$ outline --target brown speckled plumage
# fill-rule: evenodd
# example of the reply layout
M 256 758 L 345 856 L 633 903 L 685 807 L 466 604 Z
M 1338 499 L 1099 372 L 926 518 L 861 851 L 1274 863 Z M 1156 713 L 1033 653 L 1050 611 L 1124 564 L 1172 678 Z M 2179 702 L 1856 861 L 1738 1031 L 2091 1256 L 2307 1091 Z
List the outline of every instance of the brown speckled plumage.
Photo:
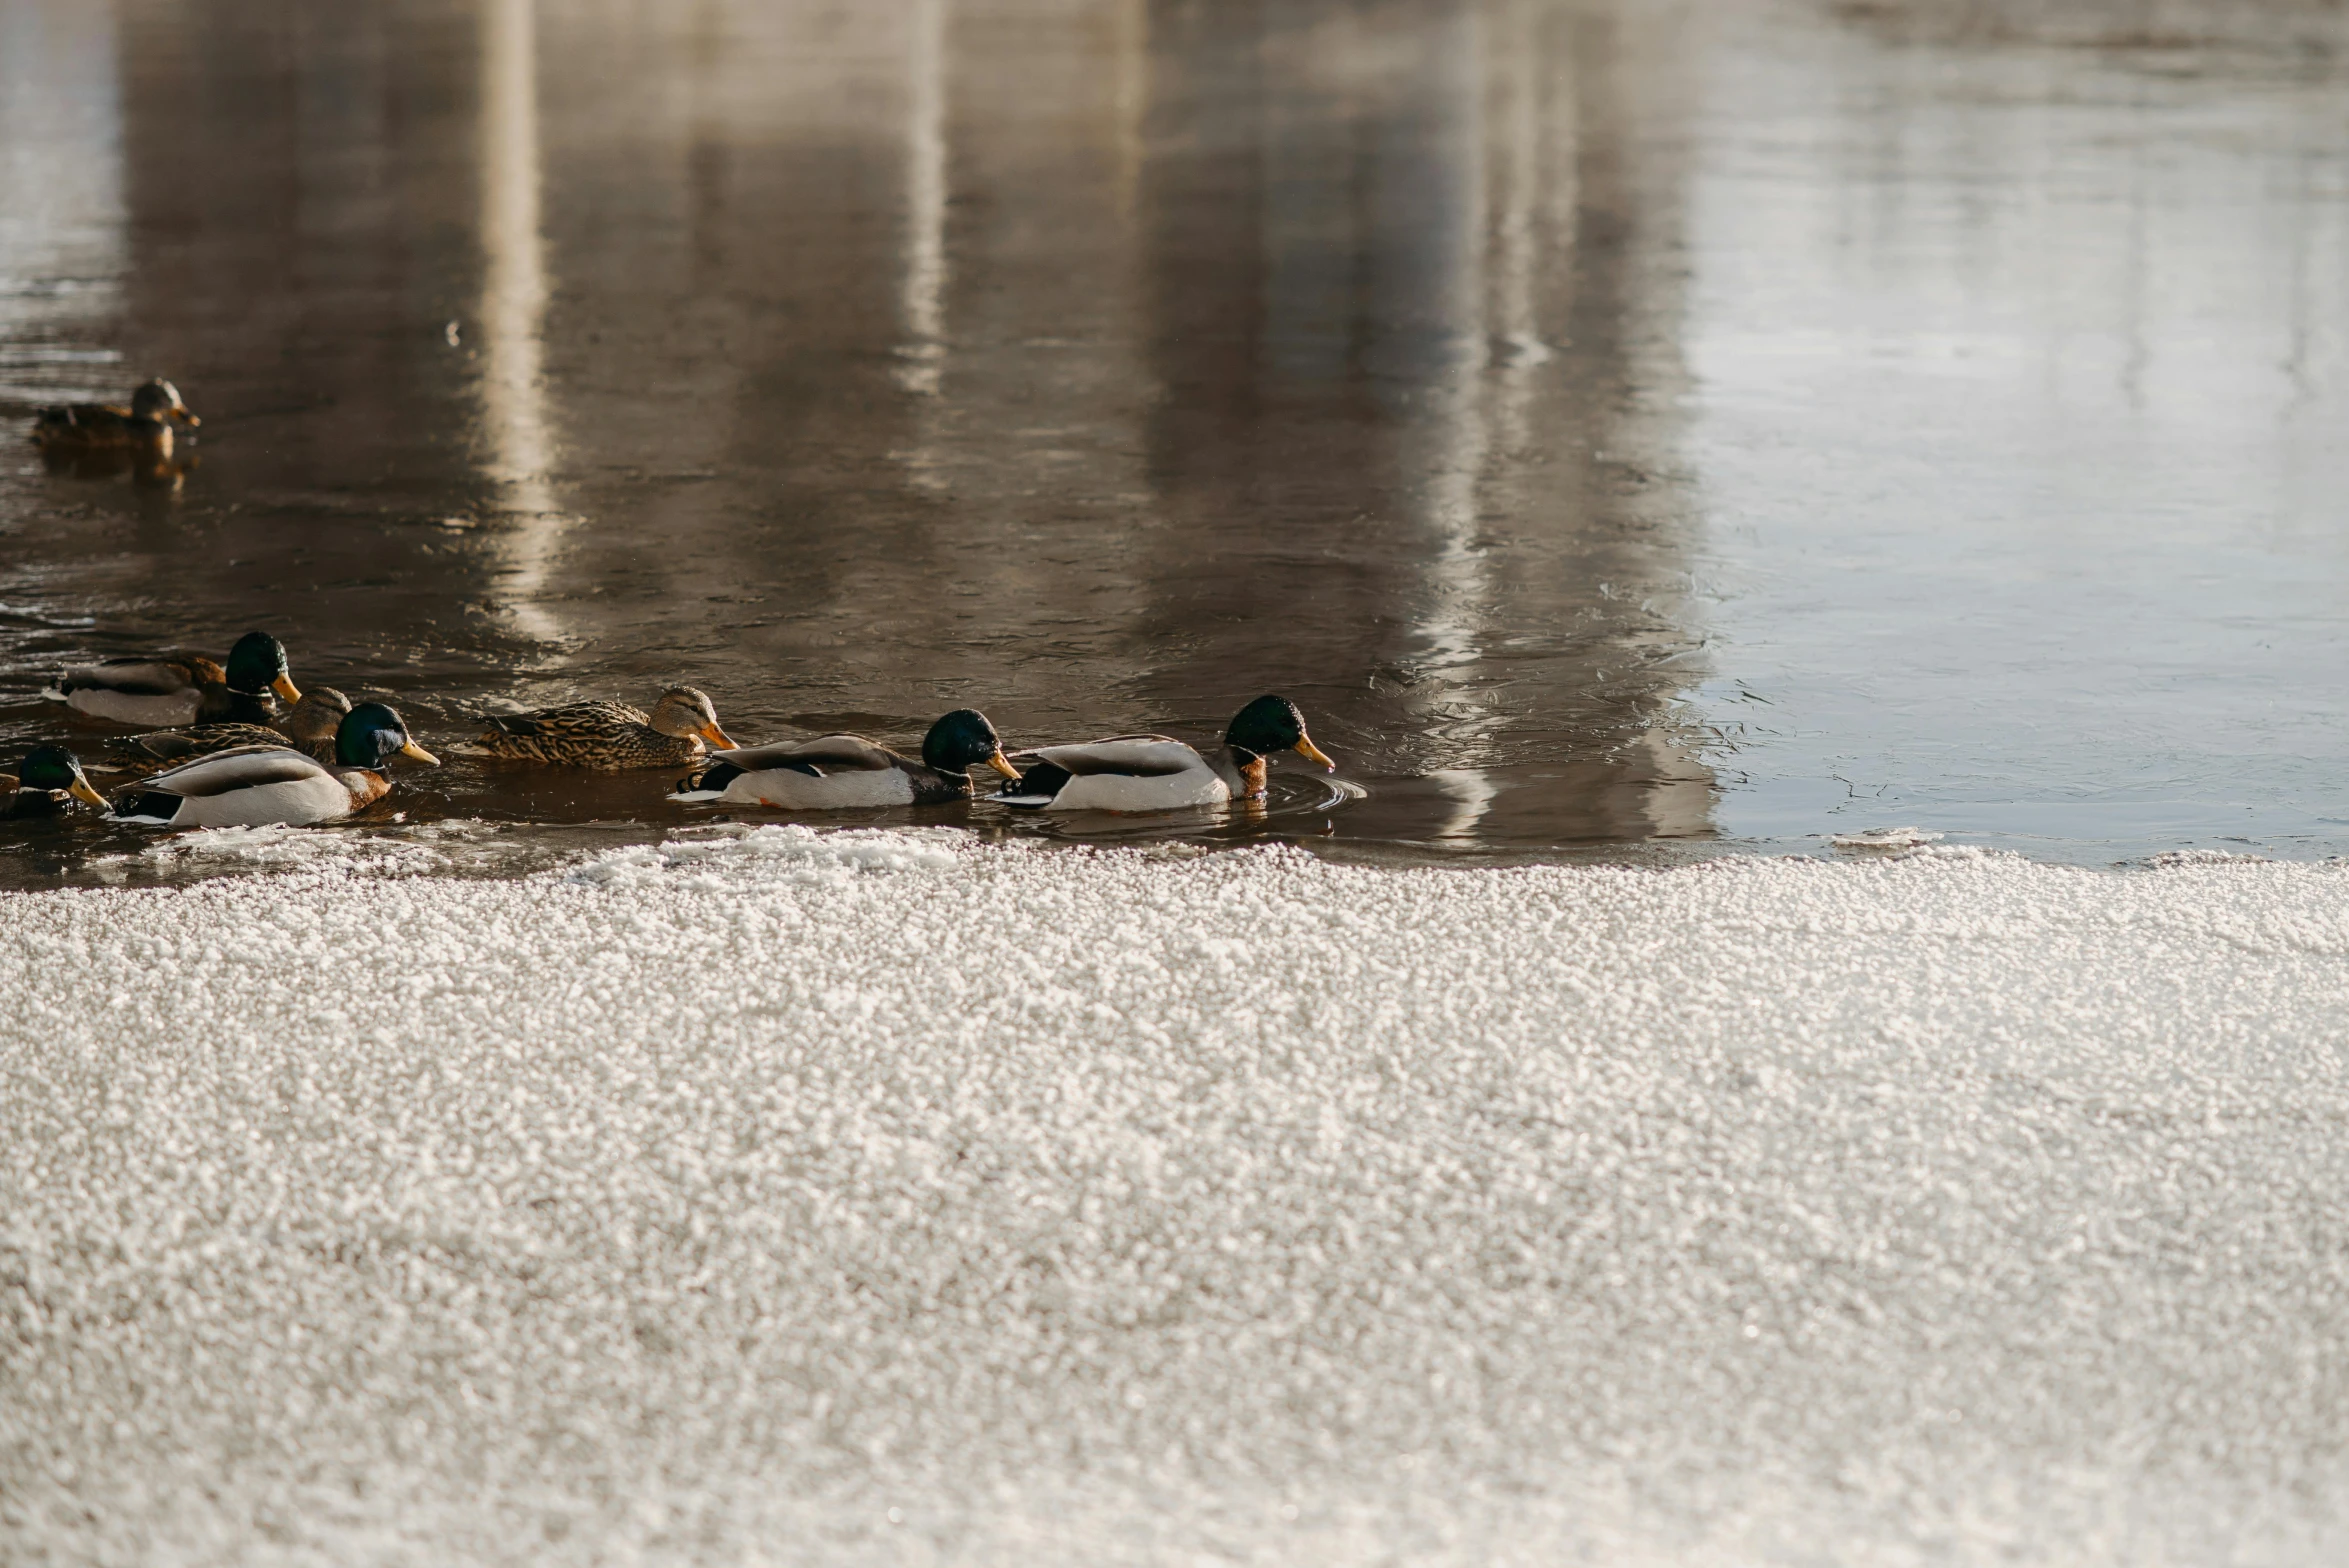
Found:
M 674 687 L 665 692 L 651 714 L 616 701 L 584 701 L 518 715 L 495 717 L 474 743 L 474 750 L 501 759 L 565 766 L 618 769 L 680 766 L 699 759 L 711 745 L 730 749 L 733 743 L 719 726 L 709 697 L 694 687 Z
M 243 746 L 293 746 L 323 763 L 334 763 L 337 726 L 352 709 L 348 697 L 332 687 L 310 687 L 276 727 L 244 722 L 219 722 L 145 733 L 113 742 L 110 748 L 138 768 L 151 769 Z

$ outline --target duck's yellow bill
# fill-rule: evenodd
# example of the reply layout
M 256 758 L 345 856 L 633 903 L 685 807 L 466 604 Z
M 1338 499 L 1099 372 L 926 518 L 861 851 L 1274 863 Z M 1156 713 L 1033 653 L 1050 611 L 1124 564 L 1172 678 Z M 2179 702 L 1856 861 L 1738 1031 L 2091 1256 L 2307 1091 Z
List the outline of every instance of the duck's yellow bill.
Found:
M 1308 737 L 1301 737 L 1292 749 L 1299 754 L 1330 771 L 1334 771 L 1335 765 Z
M 288 674 L 280 673 L 271 681 L 271 688 L 279 697 L 289 702 L 297 702 L 301 700 L 302 694 Z
M 987 759 L 987 765 L 1009 780 L 1016 782 L 1020 780 L 1022 776 L 1018 769 L 999 750 Z
M 101 795 L 84 779 L 76 776 L 68 786 L 68 791 L 72 797 L 84 803 L 103 810 L 109 808 L 109 802 Z
M 399 754 L 413 760 L 432 765 L 439 765 L 440 759 L 411 740 L 401 746 Z
M 702 740 L 720 749 L 727 750 L 738 749 L 736 745 L 717 723 L 713 722 L 704 726 L 697 732 Z

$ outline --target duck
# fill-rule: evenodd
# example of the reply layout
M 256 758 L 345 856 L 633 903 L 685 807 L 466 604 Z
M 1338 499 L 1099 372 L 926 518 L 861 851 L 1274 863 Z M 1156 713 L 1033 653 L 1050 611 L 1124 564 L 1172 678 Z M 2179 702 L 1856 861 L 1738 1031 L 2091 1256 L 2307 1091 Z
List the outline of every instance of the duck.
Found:
M 108 803 L 89 783 L 76 756 L 61 745 L 45 744 L 29 750 L 16 775 L 0 774 L 0 818 L 19 820 L 52 816 L 66 809 L 71 801 L 79 801 L 105 810 Z
M 989 719 L 977 710 L 959 708 L 930 725 L 917 761 L 859 735 L 843 734 L 716 752 L 703 770 L 679 782 L 669 799 L 680 802 L 721 802 L 806 810 L 847 809 L 948 803 L 973 797 L 968 768 L 985 764 L 1011 780 L 1019 777 Z
M 186 406 L 176 388 L 167 380 L 155 377 L 135 389 L 128 406 L 100 404 L 51 405 L 36 410 L 31 440 L 45 450 L 82 450 L 136 447 L 167 457 L 173 448 L 175 426 L 195 427 L 201 422 Z
M 259 745 L 212 753 L 155 775 L 115 798 L 112 816 L 122 822 L 179 829 L 271 825 L 310 825 L 342 818 L 383 798 L 392 787 L 383 765 L 394 754 L 433 766 L 439 759 L 413 741 L 397 711 L 382 702 L 365 702 L 353 708 L 338 724 L 334 762 L 331 766 L 291 747 Z
M 1209 756 L 1180 741 L 1157 734 L 1120 736 L 1086 743 L 1037 748 L 1017 754 L 1034 760 L 1018 781 L 988 798 L 1006 805 L 1031 809 L 1143 812 L 1213 805 L 1264 794 L 1269 755 L 1290 750 L 1329 770 L 1336 766 L 1310 739 L 1301 710 L 1286 697 L 1265 694 L 1244 706 L 1227 727 L 1223 746 Z
M 349 698 L 332 687 L 316 686 L 307 690 L 276 726 L 230 721 L 199 724 L 181 729 L 148 732 L 116 740 L 109 748 L 136 766 L 149 768 L 242 747 L 291 745 L 322 762 L 336 761 L 336 742 L 340 721 L 353 710 Z
M 255 630 L 237 640 L 224 666 L 198 656 L 169 656 L 116 660 L 67 669 L 45 696 L 91 718 L 149 727 L 180 727 L 196 723 L 227 721 L 265 725 L 277 715 L 271 694 L 298 703 L 302 694 L 290 677 L 285 649 L 272 635 Z
M 583 701 L 520 714 L 490 717 L 490 727 L 466 749 L 474 754 L 519 761 L 614 770 L 643 767 L 674 767 L 698 761 L 712 748 L 734 749 L 735 744 L 719 725 L 710 697 L 692 686 L 675 686 L 664 691 L 649 715 L 633 706 L 613 701 Z

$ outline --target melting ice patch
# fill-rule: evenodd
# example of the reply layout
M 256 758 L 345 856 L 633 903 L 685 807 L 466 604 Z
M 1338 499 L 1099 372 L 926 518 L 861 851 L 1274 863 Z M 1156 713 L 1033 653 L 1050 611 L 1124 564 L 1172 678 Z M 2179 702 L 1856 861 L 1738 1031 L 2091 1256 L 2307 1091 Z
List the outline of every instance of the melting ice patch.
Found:
M 2349 865 L 2231 865 L 2101 874 L 1981 857 L 1719 862 L 1692 869 L 1366 870 L 1277 849 L 1215 854 L 1010 850 L 945 833 L 710 832 L 531 878 L 258 878 L 0 898 L 0 1539 L 26 1561 L 478 1563 L 2328 1563 L 2346 1560 L 2349 1204 Z

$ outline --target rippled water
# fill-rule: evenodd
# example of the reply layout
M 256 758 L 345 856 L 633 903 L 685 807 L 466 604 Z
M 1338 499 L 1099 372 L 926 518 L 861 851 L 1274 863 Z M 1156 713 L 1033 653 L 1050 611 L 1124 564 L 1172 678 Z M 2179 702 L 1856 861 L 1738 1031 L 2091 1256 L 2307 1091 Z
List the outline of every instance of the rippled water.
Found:
M 2349 536 L 2341 527 L 2349 350 L 2349 104 L 2336 24 L 2315 8 L 2069 10 L 1762 6 L 1727 17 L 1638 5 L 718 4 L 538 14 L 526 3 L 126 8 L 14 0 L 0 7 L 0 397 L 18 409 L 169 373 L 205 419 L 200 465 L 175 485 L 46 472 L 26 446 L 0 467 L 0 747 L 60 729 L 34 693 L 61 661 L 278 631 L 301 680 L 391 696 L 437 747 L 484 710 L 701 683 L 738 737 L 853 726 L 907 744 L 939 710 L 976 703 L 1018 744 L 1150 727 L 1206 736 L 1261 689 L 1294 695 L 1362 798 L 1336 802 L 1298 768 L 1264 819 L 1121 825 L 1117 831 L 1318 838 L 1352 854 L 1649 854 L 1659 845 L 1803 845 L 1894 823 L 2094 862 L 2191 845 L 2313 856 L 2349 850 Z M 652 775 L 606 779 L 460 762 L 399 780 L 407 820 L 482 819 L 540 851 L 686 822 Z M 147 842 L 88 823 L 10 834 L 0 877 L 31 881 Z M 1008 832 L 1073 832 L 979 807 L 923 815 Z

